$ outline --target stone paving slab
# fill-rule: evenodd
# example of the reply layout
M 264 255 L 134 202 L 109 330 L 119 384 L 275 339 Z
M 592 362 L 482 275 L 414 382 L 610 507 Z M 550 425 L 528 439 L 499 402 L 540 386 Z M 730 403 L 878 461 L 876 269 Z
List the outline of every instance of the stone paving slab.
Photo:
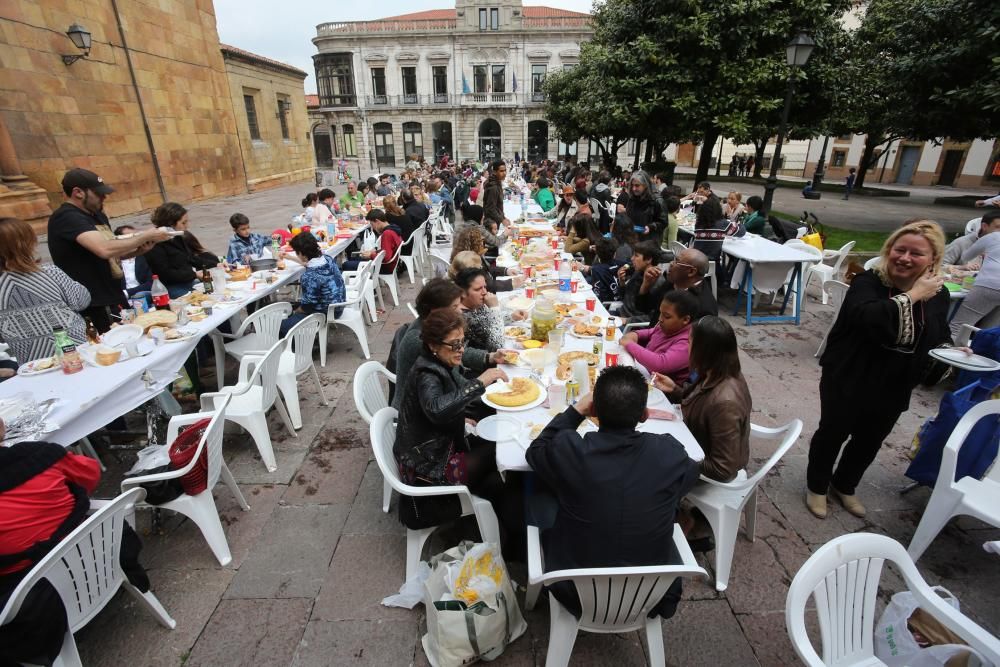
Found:
M 333 665 L 348 665 L 382 667 L 390 665 L 411 665 L 414 659 L 414 646 L 417 634 L 415 618 L 400 621 L 358 620 L 334 622 L 328 621 L 310 621 L 306 627 L 303 638 L 292 663 L 296 667 L 327 667 Z
M 399 535 L 345 535 L 341 537 L 326 577 L 322 584 L 311 619 L 323 621 L 366 620 L 400 620 L 414 616 L 410 610 L 383 606 L 380 601 L 385 597 L 397 593 L 405 578 L 406 537 Z
M 288 664 L 300 642 L 312 608 L 312 600 L 307 598 L 284 599 L 222 600 L 193 649 L 184 667 L 241 667 L 247 665 L 264 665 Z

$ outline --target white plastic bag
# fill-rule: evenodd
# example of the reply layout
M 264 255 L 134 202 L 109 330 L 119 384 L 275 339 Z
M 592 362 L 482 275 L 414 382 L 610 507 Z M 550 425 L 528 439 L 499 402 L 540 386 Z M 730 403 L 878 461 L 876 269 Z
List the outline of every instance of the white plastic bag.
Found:
M 875 656 L 891 667 L 943 667 L 950 658 L 968 654 L 972 656 L 968 665 L 990 664 L 977 659 L 978 653 L 965 644 L 950 644 L 934 645 L 924 648 L 917 643 L 908 627 L 908 622 L 911 616 L 920 606 L 912 592 L 904 591 L 893 595 L 876 628 L 874 640 Z M 959 611 L 959 602 L 951 592 L 942 587 L 932 587 L 951 606 Z
M 151 470 L 166 465 L 170 464 L 169 451 L 169 444 L 155 445 L 148 446 L 141 450 L 137 454 L 137 461 L 133 466 L 126 474 L 126 476 L 131 475 L 140 471 Z
M 497 546 L 493 544 L 473 544 L 467 541 L 430 559 L 431 574 L 425 583 L 425 608 L 427 616 L 427 632 L 422 639 L 422 645 L 431 667 L 457 667 L 481 660 L 492 661 L 501 655 L 509 644 L 521 636 L 527 627 L 519 608 L 509 576 Z
M 430 567 L 428 566 L 427 562 L 421 561 L 418 565 L 416 573 L 409 579 L 402 584 L 398 593 L 387 597 L 382 600 L 383 606 L 396 607 L 400 607 L 411 609 L 424 599 L 424 585 L 431 573 Z

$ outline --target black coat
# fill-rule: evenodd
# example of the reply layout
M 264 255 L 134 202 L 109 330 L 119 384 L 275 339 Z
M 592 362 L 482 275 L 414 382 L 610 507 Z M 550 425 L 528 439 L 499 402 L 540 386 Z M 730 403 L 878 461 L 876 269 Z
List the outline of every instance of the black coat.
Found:
M 662 237 L 662 233 L 666 223 L 666 215 L 657 198 L 650 193 L 650 198 L 640 198 L 630 197 L 626 206 L 626 214 L 632 221 L 636 228 L 649 227 L 649 234 L 642 234 L 642 240 L 653 239 L 657 240 Z
M 394 225 L 399 228 L 401 240 L 405 243 L 410 236 L 420 223 L 415 222 L 413 217 L 409 212 L 405 211 L 402 215 L 396 216 L 387 214 L 388 221 L 390 225 Z M 412 255 L 412 244 L 403 248 L 402 254 L 407 255 Z
M 927 301 L 914 304 L 910 310 L 915 331 L 915 344 L 903 346 L 897 343 L 901 328 L 901 310 L 895 297 L 901 292 L 886 285 L 874 271 L 870 270 L 854 276 L 836 321 L 830 332 L 826 348 L 820 360 L 824 380 L 830 380 L 851 400 L 861 404 L 881 404 L 888 410 L 904 411 L 908 408 L 910 396 L 928 366 L 930 349 L 951 342 L 947 318 L 950 302 L 949 292 L 943 289 Z
M 143 256 L 148 264 L 152 274 L 157 275 L 164 285 L 189 283 L 196 278 L 194 256 L 182 236 L 177 236 L 156 244 Z
M 551 421 L 527 449 L 526 459 L 535 473 L 558 499 L 558 512 L 552 526 L 541 535 L 547 571 L 580 568 L 675 564 L 681 562 L 673 541 L 673 527 L 680 500 L 693 488 L 699 477 L 699 464 L 689 458 L 683 446 L 672 436 L 605 427 L 582 436 L 576 430 L 584 419 L 572 406 Z M 574 588 L 556 584 L 551 591 L 569 609 L 578 615 L 579 607 Z M 653 612 L 665 617 L 671 616 L 680 590 L 676 585 L 675 596 L 667 595 Z
M 399 420 L 393 452 L 405 482 L 415 484 L 445 484 L 444 469 L 451 451 L 465 451 L 465 408 L 479 398 L 486 389 L 479 380 L 468 380 L 461 376 L 458 368 L 448 368 L 424 348 L 408 374 L 399 414 Z

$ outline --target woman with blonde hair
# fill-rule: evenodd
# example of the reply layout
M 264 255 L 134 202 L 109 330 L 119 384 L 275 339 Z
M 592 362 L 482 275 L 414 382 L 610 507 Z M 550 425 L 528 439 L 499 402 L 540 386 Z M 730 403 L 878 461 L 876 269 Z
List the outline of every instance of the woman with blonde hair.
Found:
M 455 236 L 453 241 L 449 276 L 453 278 L 457 273 L 455 261 L 460 254 L 466 255 L 466 264 L 470 263 L 468 258 L 473 254 L 479 257 L 479 264 L 474 266 L 463 265 L 459 268 L 482 268 L 487 274 L 487 290 L 492 293 L 511 291 L 521 286 L 524 282 L 518 270 L 491 266 L 485 257 L 487 249 L 480 226 L 466 226 Z M 499 277 L 508 277 L 512 280 L 495 280 Z
M 87 288 L 75 281 L 53 264 L 41 264 L 37 257 L 37 236 L 29 224 L 15 218 L 0 218 L 0 339 L 9 345 L 11 354 L 22 364 L 52 355 L 54 351 L 51 330 L 20 338 L 13 337 L 8 329 L 8 320 L 14 318 L 18 312 L 47 307 L 58 320 L 66 329 L 71 338 L 78 343 L 85 342 L 85 322 L 78 312 L 90 306 L 91 296 Z
M 856 489 L 902 412 L 908 409 L 910 397 L 928 362 L 929 349 L 951 343 L 947 321 L 950 298 L 939 272 L 945 244 L 942 229 L 932 220 L 912 220 L 895 231 L 883 244 L 879 267 L 854 276 L 820 361 L 822 372 L 820 384 L 820 421 L 810 445 L 807 473 L 806 506 L 818 518 L 826 518 L 828 491 L 854 516 L 864 517 L 866 509 L 856 496 Z
M 742 193 L 736 191 L 732 191 L 728 193 L 725 204 L 723 206 L 723 214 L 730 222 L 737 222 L 747 209 L 742 203 Z

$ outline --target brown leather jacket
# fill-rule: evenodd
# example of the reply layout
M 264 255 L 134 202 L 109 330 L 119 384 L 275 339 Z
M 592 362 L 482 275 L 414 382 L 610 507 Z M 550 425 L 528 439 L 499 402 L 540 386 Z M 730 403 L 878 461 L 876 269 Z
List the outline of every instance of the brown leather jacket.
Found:
M 705 458 L 701 464 L 701 474 L 711 479 L 726 482 L 733 480 L 738 472 L 747 466 L 749 458 L 750 416 L 753 401 L 743 375 L 717 380 L 705 380 L 684 386 L 675 391 L 674 397 L 682 399 L 682 410 L 684 421 L 705 453 Z

